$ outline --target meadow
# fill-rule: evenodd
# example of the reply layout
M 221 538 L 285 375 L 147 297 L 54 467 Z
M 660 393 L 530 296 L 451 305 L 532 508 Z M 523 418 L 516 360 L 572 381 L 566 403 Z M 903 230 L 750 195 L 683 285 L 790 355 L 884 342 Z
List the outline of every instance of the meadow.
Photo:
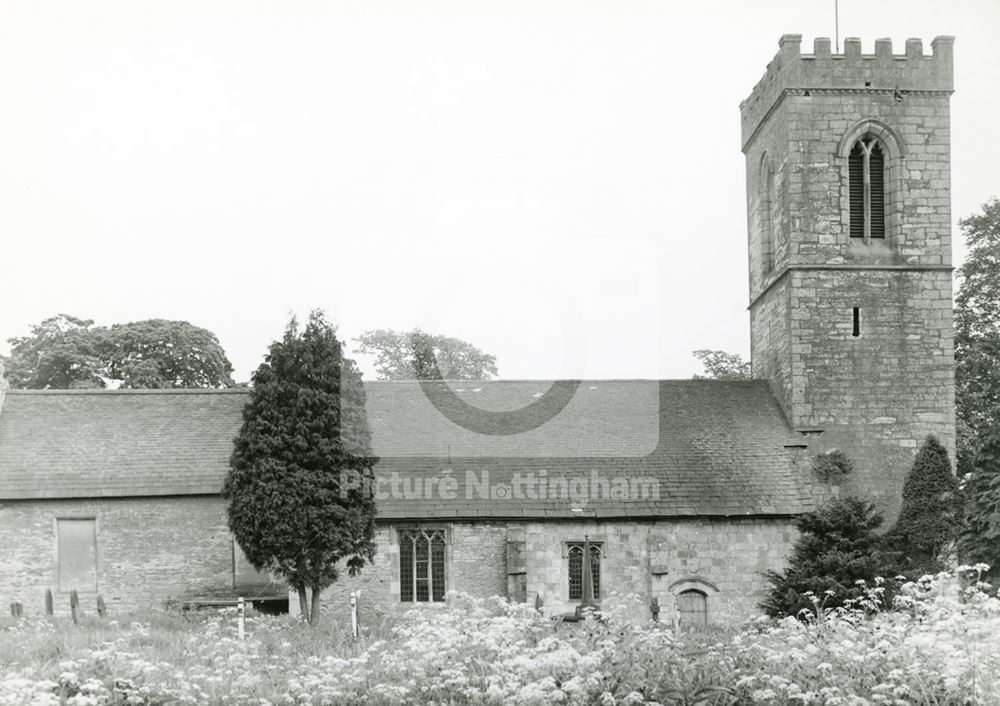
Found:
M 882 604 L 880 586 L 869 586 L 865 598 L 846 609 L 824 610 L 822 596 L 813 597 L 814 610 L 807 621 L 759 619 L 736 628 L 678 636 L 664 623 L 634 623 L 638 597 L 614 595 L 605 600 L 603 617 L 572 624 L 555 622 L 526 605 L 452 595 L 444 610 L 413 610 L 396 620 L 366 627 L 358 640 L 330 620 L 314 629 L 290 617 L 248 616 L 245 640 L 239 641 L 234 610 L 192 614 L 161 612 L 127 618 L 85 616 L 77 626 L 68 619 L 30 617 L 0 622 L 0 706 L 222 704 L 288 705 L 349 704 L 592 704 L 611 705 L 709 704 L 909 704 L 1000 705 L 1000 602 L 981 585 L 963 589 L 947 574 L 917 584 L 908 584 L 893 610 Z

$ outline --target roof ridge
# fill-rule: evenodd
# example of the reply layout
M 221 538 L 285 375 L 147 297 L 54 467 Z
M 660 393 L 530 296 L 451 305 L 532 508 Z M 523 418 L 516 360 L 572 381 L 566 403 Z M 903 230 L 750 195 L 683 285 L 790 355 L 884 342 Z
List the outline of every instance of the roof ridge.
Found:
M 191 388 L 123 389 L 92 388 L 80 389 L 6 389 L 7 394 L 11 394 L 19 396 L 41 395 L 46 396 L 69 395 L 113 395 L 117 394 L 128 395 L 156 394 L 160 395 L 179 394 L 246 394 L 252 392 L 252 388 Z
M 759 385 L 768 381 L 761 379 L 737 380 L 726 380 L 702 378 L 665 378 L 661 379 L 633 378 L 616 378 L 612 379 L 505 379 L 483 380 L 441 380 L 453 387 L 457 385 L 472 386 L 496 386 L 502 384 L 550 384 L 572 381 L 590 385 L 597 384 L 650 383 L 657 384 L 672 383 L 718 385 Z M 231 388 L 193 388 L 119 389 L 97 388 L 73 389 L 5 389 L 3 393 L 20 396 L 96 395 L 100 396 L 117 395 L 222 395 L 231 394 L 246 395 L 254 390 L 250 387 L 235 387 Z M 377 386 L 414 385 L 424 381 L 410 380 L 364 380 L 365 386 Z

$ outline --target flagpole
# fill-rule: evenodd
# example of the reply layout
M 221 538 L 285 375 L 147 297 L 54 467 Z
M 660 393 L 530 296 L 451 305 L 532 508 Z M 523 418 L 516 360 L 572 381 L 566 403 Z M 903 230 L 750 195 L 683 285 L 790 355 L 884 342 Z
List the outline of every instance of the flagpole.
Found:
M 835 6 L 835 33 L 836 51 L 835 53 L 839 54 L 839 0 L 834 0 Z

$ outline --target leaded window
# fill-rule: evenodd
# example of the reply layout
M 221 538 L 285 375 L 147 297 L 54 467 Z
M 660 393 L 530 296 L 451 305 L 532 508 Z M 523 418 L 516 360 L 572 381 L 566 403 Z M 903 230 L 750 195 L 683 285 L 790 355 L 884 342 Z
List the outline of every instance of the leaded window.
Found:
M 583 600 L 583 572 L 584 542 L 571 542 L 567 544 L 569 564 L 569 600 Z M 600 597 L 601 585 L 601 573 L 600 569 L 601 563 L 601 548 L 599 544 L 591 543 L 590 548 L 591 561 L 590 563 L 594 597 L 596 599 Z
M 848 159 L 849 196 L 850 212 L 850 237 L 869 239 L 885 237 L 885 151 L 873 135 L 866 135 L 855 142 Z
M 445 552 L 446 543 L 445 530 L 413 529 L 402 529 L 398 531 L 400 567 L 400 598 L 402 602 L 441 602 L 445 600 L 446 587 Z

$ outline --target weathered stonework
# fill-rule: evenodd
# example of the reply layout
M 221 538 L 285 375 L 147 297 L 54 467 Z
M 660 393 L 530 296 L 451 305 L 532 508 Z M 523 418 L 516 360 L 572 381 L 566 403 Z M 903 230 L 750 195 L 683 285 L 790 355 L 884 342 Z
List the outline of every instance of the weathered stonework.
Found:
M 829 40 L 817 39 L 812 56 L 799 54 L 799 35 L 785 35 L 765 76 L 741 107 L 747 174 L 752 365 L 756 375 L 767 378 L 791 424 L 798 430 L 822 431 L 817 448 L 842 447 L 856 463 L 847 489 L 877 498 L 891 522 L 898 511 L 902 483 L 923 437 L 934 433 L 954 454 L 954 403 L 952 322 L 949 98 L 952 91 L 952 37 L 939 37 L 933 41 L 933 56 L 923 56 L 920 40 L 908 40 L 905 55 L 893 55 L 890 40 L 877 40 L 875 55 L 861 55 L 859 39 L 846 39 L 844 56 L 830 55 Z M 867 241 L 849 236 L 848 153 L 855 140 L 867 133 L 876 135 L 886 150 L 885 184 L 886 238 Z M 853 336 L 853 308 L 859 309 L 860 335 Z
M 611 592 L 638 594 L 647 605 L 655 596 L 661 608 L 661 619 L 671 621 L 674 614 L 674 596 L 682 590 L 694 588 L 708 595 L 709 620 L 728 624 L 759 614 L 758 604 L 766 595 L 765 571 L 782 569 L 796 533 L 789 519 L 729 519 L 683 520 L 652 522 L 531 523 L 525 524 L 528 603 L 532 603 L 537 595 L 554 612 L 572 609 L 577 602 L 568 599 L 568 559 L 564 548 L 567 541 L 582 541 L 585 537 L 602 544 L 601 576 L 603 599 Z
M 45 590 L 52 589 L 56 612 L 69 613 L 69 595 L 59 593 L 55 523 L 57 518 L 90 517 L 97 519 L 97 591 L 80 591 L 80 600 L 86 611 L 100 593 L 111 611 L 133 611 L 162 607 L 168 600 L 233 589 L 233 550 L 223 502 L 219 497 L 191 496 L 168 498 L 126 498 L 120 499 L 23 501 L 0 503 L 0 546 L 4 547 L 0 569 L 0 595 L 5 601 L 22 601 L 28 614 L 39 614 L 43 606 Z
M 519 569 L 508 562 L 508 542 L 524 543 L 525 600 L 532 605 L 538 596 L 549 613 L 572 611 L 574 603 L 568 599 L 568 563 L 564 543 L 588 538 L 602 543 L 602 599 L 612 592 L 638 594 L 646 606 L 652 597 L 659 599 L 662 620 L 671 620 L 675 593 L 692 587 L 707 593 L 711 620 L 725 623 L 753 616 L 765 592 L 764 570 L 781 568 L 796 534 L 789 519 L 749 519 L 558 522 L 469 522 L 423 523 L 419 526 L 441 528 L 448 532 L 446 589 L 479 597 L 508 596 L 508 573 Z M 69 613 L 69 596 L 58 591 L 54 520 L 63 517 L 95 517 L 97 524 L 97 590 L 79 594 L 85 611 L 91 610 L 99 593 L 114 612 L 139 612 L 195 598 L 240 595 L 251 598 L 284 594 L 284 585 L 242 586 L 234 584 L 234 554 L 225 519 L 225 503 L 219 497 L 37 501 L 0 505 L 0 540 L 6 548 L 0 575 L 0 596 L 6 601 L 20 601 L 30 616 L 42 613 L 46 589 L 54 591 L 56 613 Z M 417 526 L 413 523 L 380 524 L 375 538 L 378 548 L 374 563 L 352 578 L 345 573 L 322 595 L 326 612 L 342 622 L 349 619 L 350 594 L 358 591 L 362 610 L 369 621 L 413 608 L 435 609 L 439 604 L 401 603 L 399 597 L 399 558 L 396 528 Z

